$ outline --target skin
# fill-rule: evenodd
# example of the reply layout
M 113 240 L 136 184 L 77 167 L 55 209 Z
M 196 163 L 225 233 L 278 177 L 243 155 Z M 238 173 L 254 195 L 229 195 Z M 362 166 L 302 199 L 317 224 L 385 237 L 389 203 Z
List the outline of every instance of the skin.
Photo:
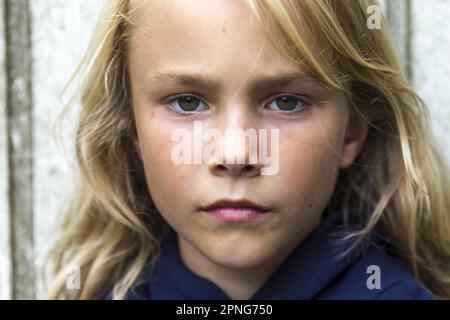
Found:
M 259 78 L 302 71 L 299 67 L 286 60 L 267 42 L 243 1 L 164 0 L 141 3 L 133 18 L 137 24 L 129 43 L 129 69 L 138 139 L 134 142 L 144 164 L 146 179 L 152 199 L 163 217 L 177 231 L 181 258 L 188 268 L 198 275 L 212 281 L 233 299 L 249 299 L 286 258 L 320 222 L 322 213 L 332 194 L 339 171 L 351 165 L 362 146 L 367 130 L 363 122 L 354 120 L 344 96 L 313 81 L 303 80 L 278 88 L 272 87 L 255 92 L 250 89 Z M 204 128 L 216 128 L 224 132 L 227 128 L 277 128 L 280 134 L 280 166 L 277 175 L 260 175 L 260 165 L 217 164 L 175 165 L 171 160 L 171 152 L 175 142 L 171 141 L 172 132 L 180 127 L 193 132 L 193 121 L 202 121 Z M 219 221 L 197 208 L 224 198 L 249 200 L 272 209 L 265 218 L 255 223 Z M 153 79 L 157 75 L 168 71 L 186 74 L 198 73 L 217 82 L 218 87 L 208 88 L 192 84 L 176 85 Z M 179 114 L 172 106 L 178 103 L 166 98 L 185 93 L 194 94 L 207 108 L 188 115 Z M 272 107 L 278 93 L 286 93 L 302 98 L 308 97 L 307 104 L 288 115 Z

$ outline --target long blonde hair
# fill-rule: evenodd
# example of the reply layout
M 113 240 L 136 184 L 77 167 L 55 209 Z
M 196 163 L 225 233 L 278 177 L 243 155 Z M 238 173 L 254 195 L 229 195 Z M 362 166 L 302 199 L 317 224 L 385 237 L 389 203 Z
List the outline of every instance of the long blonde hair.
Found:
M 328 206 L 334 210 L 355 207 L 368 214 L 364 217 L 364 225 L 352 235 L 363 236 L 380 226 L 389 236 L 389 241 L 399 255 L 407 259 L 416 278 L 438 297 L 450 298 L 450 201 L 449 172 L 432 139 L 426 105 L 411 88 L 402 70 L 383 19 L 381 29 L 369 30 L 366 25 L 366 8 L 375 1 L 361 0 L 338 1 L 334 0 L 300 1 L 290 0 L 245 0 L 273 45 L 287 58 L 301 65 L 327 85 L 345 92 L 352 107 L 370 125 L 366 142 L 354 164 L 349 168 L 340 172 L 335 192 Z M 82 63 L 88 70 L 82 89 L 80 118 L 75 142 L 76 158 L 80 173 L 80 182 L 67 213 L 64 224 L 64 232 L 51 253 L 54 277 L 49 296 L 84 299 L 97 298 L 112 288 L 114 298 L 122 299 L 144 269 L 157 254 L 159 242 L 165 223 L 153 204 L 145 183 L 142 164 L 132 146 L 132 140 L 136 135 L 131 105 L 127 63 L 127 44 L 134 27 L 131 15 L 136 8 L 133 0 L 114 0 L 111 4 Z M 64 286 L 72 265 L 81 267 L 83 288 L 79 291 L 68 291 Z

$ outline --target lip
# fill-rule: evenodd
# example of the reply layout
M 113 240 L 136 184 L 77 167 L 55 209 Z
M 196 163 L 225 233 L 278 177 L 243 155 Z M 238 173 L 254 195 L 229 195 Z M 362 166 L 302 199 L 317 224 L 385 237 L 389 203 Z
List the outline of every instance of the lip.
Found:
M 200 210 L 204 211 L 216 218 L 220 220 L 229 221 L 252 221 L 261 219 L 265 217 L 271 210 L 270 208 L 255 204 L 251 201 L 245 199 L 233 200 L 227 199 L 223 199 L 213 203 L 209 205 L 200 207 Z

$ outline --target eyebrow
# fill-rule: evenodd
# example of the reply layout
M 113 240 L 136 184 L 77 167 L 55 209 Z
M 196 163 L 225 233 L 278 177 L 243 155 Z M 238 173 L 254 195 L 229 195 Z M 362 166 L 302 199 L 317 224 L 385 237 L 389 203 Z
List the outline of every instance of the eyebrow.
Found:
M 252 92 L 282 87 L 294 83 L 299 83 L 308 84 L 309 87 L 320 88 L 328 88 L 319 79 L 310 74 L 303 72 L 292 72 L 290 73 L 286 73 L 274 76 L 263 76 L 253 81 L 250 90 Z M 188 85 L 207 88 L 207 89 L 216 90 L 220 88 L 220 83 L 200 73 L 191 73 L 165 72 L 158 72 L 157 74 L 147 79 L 149 85 L 155 82 L 161 82 L 173 86 L 188 86 Z

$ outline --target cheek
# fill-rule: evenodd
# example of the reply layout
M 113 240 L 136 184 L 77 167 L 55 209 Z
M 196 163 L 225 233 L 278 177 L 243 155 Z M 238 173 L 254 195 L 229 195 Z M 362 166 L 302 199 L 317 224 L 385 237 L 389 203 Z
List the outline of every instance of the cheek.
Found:
M 191 165 L 177 165 L 172 162 L 171 155 L 173 146 L 179 142 L 171 141 L 171 137 L 174 130 L 181 127 L 179 124 L 175 125 L 156 115 L 158 114 L 149 110 L 148 114 L 142 114 L 137 119 L 138 132 L 142 151 L 146 179 L 152 198 L 160 212 L 175 212 L 178 208 L 183 207 L 183 200 L 186 197 L 176 197 L 173 195 L 187 194 L 193 187 L 195 171 Z
M 280 132 L 280 168 L 277 181 L 278 183 L 277 190 L 282 190 L 284 195 L 286 204 L 290 203 L 293 206 L 299 205 L 308 208 L 315 206 L 324 207 L 330 196 L 336 180 L 339 168 L 340 132 L 338 126 L 331 127 L 312 125 L 308 126 L 301 126 Z

